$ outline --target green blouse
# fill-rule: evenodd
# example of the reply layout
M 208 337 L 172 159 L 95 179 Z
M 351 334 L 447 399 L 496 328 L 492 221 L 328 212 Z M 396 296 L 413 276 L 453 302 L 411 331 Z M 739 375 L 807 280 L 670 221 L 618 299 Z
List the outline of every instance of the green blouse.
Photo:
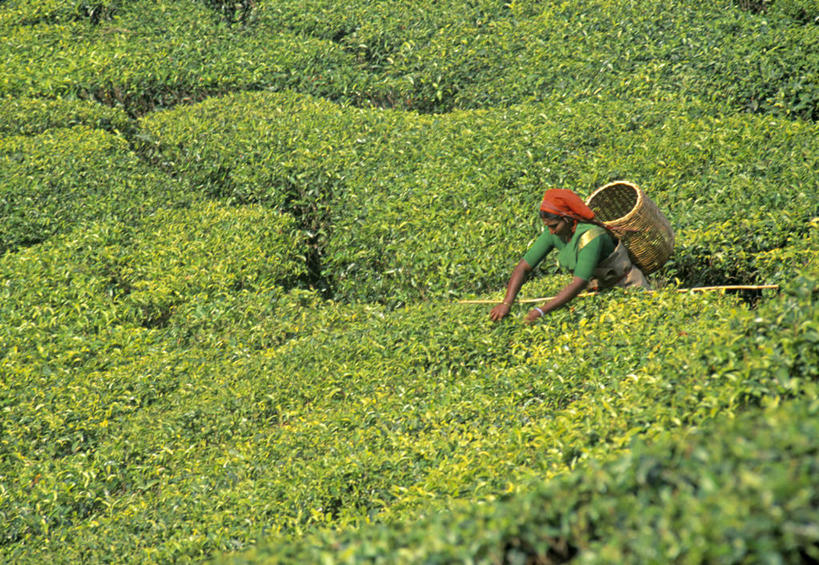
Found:
M 558 249 L 558 262 L 564 269 L 572 271 L 574 275 L 587 281 L 591 279 L 594 270 L 600 262 L 611 254 L 616 246 L 615 240 L 602 228 L 593 224 L 583 223 L 578 223 L 575 232 L 569 241 L 565 242 L 545 229 L 526 253 L 523 258 L 530 267 L 535 268 L 553 248 Z

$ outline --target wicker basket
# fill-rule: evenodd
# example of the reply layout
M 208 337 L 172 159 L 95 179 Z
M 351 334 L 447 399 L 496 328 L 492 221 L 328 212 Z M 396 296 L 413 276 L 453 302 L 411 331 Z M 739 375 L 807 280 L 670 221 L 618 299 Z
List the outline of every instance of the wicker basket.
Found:
M 673 251 L 674 239 L 674 232 L 669 222 L 654 203 L 638 186 L 626 181 L 615 181 L 596 190 L 587 200 L 587 205 L 594 211 L 598 218 L 616 234 L 627 248 L 632 261 L 636 265 L 646 274 L 655 272 L 667 261 Z

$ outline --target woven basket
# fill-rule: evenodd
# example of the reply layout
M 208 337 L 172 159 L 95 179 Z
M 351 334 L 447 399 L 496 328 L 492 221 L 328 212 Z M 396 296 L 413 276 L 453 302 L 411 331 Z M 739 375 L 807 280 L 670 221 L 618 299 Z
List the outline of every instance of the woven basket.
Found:
M 654 273 L 667 261 L 673 251 L 674 239 L 674 232 L 669 222 L 656 205 L 638 186 L 626 181 L 615 181 L 596 190 L 587 200 L 587 204 L 595 213 L 600 220 L 615 233 L 627 248 L 632 261 L 636 265 L 646 274 Z

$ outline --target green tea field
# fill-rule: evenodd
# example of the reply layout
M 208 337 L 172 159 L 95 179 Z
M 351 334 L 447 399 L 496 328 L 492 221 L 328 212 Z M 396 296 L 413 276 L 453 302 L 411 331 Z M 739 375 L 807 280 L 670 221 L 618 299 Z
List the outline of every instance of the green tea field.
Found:
M 817 0 L 574 0 L 383 0 L 0 0 L 0 564 L 136 563 L 295 564 L 807 563 L 819 561 L 819 7 Z M 531 305 L 516 303 L 503 321 L 490 320 L 491 305 L 501 301 L 512 270 L 543 228 L 536 210 L 546 188 L 569 188 L 583 197 L 619 178 L 638 184 L 665 214 L 677 234 L 673 255 L 651 278 L 652 292 L 613 290 L 577 299 L 528 326 L 522 322 Z M 549 259 L 534 271 L 520 298 L 553 296 L 572 278 Z M 693 292 L 688 288 L 729 285 L 775 287 L 762 290 Z

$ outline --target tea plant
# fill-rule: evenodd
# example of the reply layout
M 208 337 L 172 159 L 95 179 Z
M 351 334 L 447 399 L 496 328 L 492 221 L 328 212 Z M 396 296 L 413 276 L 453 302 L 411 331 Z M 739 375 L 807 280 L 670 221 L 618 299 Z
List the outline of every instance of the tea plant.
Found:
M 602 96 L 625 100 L 666 100 L 679 96 L 722 103 L 744 111 L 815 120 L 817 113 L 815 7 L 806 2 L 782 2 L 762 15 L 747 12 L 727 0 L 706 4 L 681 1 L 640 6 L 620 0 L 590 0 L 565 4 L 469 2 L 349 2 L 214 2 L 84 2 L 61 7 L 52 4 L 5 2 L 0 10 L 0 24 L 8 33 L 2 54 L 8 70 L 0 94 L 83 97 L 125 107 L 131 115 L 236 90 L 295 90 L 365 107 L 383 106 L 437 113 L 460 108 L 482 108 L 548 100 L 576 100 Z
M 432 303 L 390 312 L 372 308 L 357 312 L 298 293 L 287 296 L 273 291 L 241 292 L 244 307 L 237 311 L 220 296 L 198 298 L 185 307 L 185 319 L 172 316 L 163 329 L 131 330 L 132 338 L 107 355 L 108 365 L 41 373 L 53 359 L 27 360 L 18 354 L 4 360 L 4 370 L 17 374 L 5 435 L 9 458 L 4 469 L 9 497 L 4 513 L 12 519 L 11 555 L 22 561 L 58 551 L 69 560 L 107 540 L 124 553 L 148 542 L 153 549 L 139 559 L 168 560 L 246 546 L 267 527 L 296 535 L 324 525 L 348 526 L 372 519 L 391 524 L 445 508 L 460 498 L 485 499 L 626 449 L 634 437 L 652 437 L 673 428 L 703 425 L 716 415 L 795 396 L 815 398 L 815 288 L 803 282 L 788 299 L 754 314 L 719 296 L 621 294 L 598 299 L 561 313 L 543 327 L 491 326 L 484 312 L 463 312 L 464 305 Z M 36 421 L 25 418 L 32 406 L 50 407 Z M 25 374 L 38 379 L 39 387 L 26 386 Z M 21 541 L 38 539 L 39 550 Z
M 717 281 L 740 284 L 772 279 L 774 271 L 761 271 L 755 257 L 770 254 L 805 235 L 817 205 L 814 171 L 817 157 L 809 148 L 817 126 L 748 116 L 720 118 L 699 115 L 699 107 L 678 111 L 674 105 L 639 105 L 628 110 L 618 103 L 536 106 L 429 118 L 384 111 L 347 109 L 291 94 L 254 94 L 213 100 L 201 105 L 152 115 L 141 122 L 156 151 L 175 173 L 192 179 L 204 193 L 236 202 L 260 202 L 295 215 L 316 244 L 314 264 L 322 284 L 338 298 L 382 301 L 396 306 L 423 297 L 482 291 L 503 286 L 511 267 L 539 231 L 533 211 L 542 186 L 571 186 L 584 195 L 628 172 L 651 181 L 643 187 L 667 213 L 678 232 L 678 249 L 666 272 L 692 286 Z M 242 108 L 243 118 L 233 119 L 225 108 Z M 776 272 L 776 280 L 784 280 L 799 270 Z M 588 122 L 591 113 L 600 121 Z
M 64 233 L 83 222 L 99 220 L 116 220 L 128 223 L 156 209 L 187 198 L 184 184 L 144 164 L 130 149 L 126 141 L 120 136 L 79 125 L 72 128 L 50 129 L 34 136 L 13 136 L 0 139 L 0 253 L 41 242 L 56 234 Z
M 757 11 L 733 1 L 649 3 L 602 0 L 568 2 L 384 2 L 163 0 L 50 2 L 1 1 L 0 222 L 0 561 L 14 563 L 140 562 L 313 562 L 790 561 L 818 559 L 816 530 L 817 270 L 818 233 L 815 10 L 810 2 L 778 0 Z M 509 319 L 492 324 L 488 307 L 457 303 L 458 298 L 500 299 L 511 269 L 542 228 L 535 211 L 544 188 L 569 187 L 584 196 L 615 178 L 635 181 L 659 205 L 677 231 L 675 254 L 654 279 L 655 293 L 616 291 L 579 299 L 531 327 L 520 323 L 529 305 L 516 304 Z M 736 294 L 678 292 L 680 286 L 774 282 L 780 290 Z M 526 296 L 553 295 L 567 279 L 546 263 L 523 288 Z
M 0 132 L 3 136 L 40 134 L 50 129 L 67 128 L 83 125 L 93 129 L 100 129 L 113 133 L 132 134 L 133 127 L 128 117 L 123 111 L 86 101 L 29 99 L 25 98 L 6 98 L 0 108 Z
M 74 0 L 67 2 L 55 0 L 8 0 L 4 3 L 0 25 L 30 25 L 42 23 L 61 23 L 75 21 L 81 21 L 96 24 L 109 19 L 115 14 L 121 4 L 120 0 Z
M 266 544 L 240 556 L 222 557 L 215 562 L 232 564 L 306 562 L 346 563 L 377 562 L 399 563 L 574 561 L 589 563 L 640 563 L 666 557 L 681 562 L 739 561 L 758 558 L 799 562 L 818 559 L 816 533 L 810 525 L 816 521 L 815 495 L 817 462 L 813 438 L 816 433 L 816 404 L 798 400 L 760 413 L 746 414 L 736 420 L 721 418 L 709 426 L 681 435 L 667 435 L 650 444 L 636 441 L 627 454 L 610 462 L 594 464 L 552 482 L 532 484 L 487 506 L 465 503 L 401 527 L 367 526 L 353 534 L 324 531 L 305 538 Z M 750 523 L 741 517 L 758 516 Z

